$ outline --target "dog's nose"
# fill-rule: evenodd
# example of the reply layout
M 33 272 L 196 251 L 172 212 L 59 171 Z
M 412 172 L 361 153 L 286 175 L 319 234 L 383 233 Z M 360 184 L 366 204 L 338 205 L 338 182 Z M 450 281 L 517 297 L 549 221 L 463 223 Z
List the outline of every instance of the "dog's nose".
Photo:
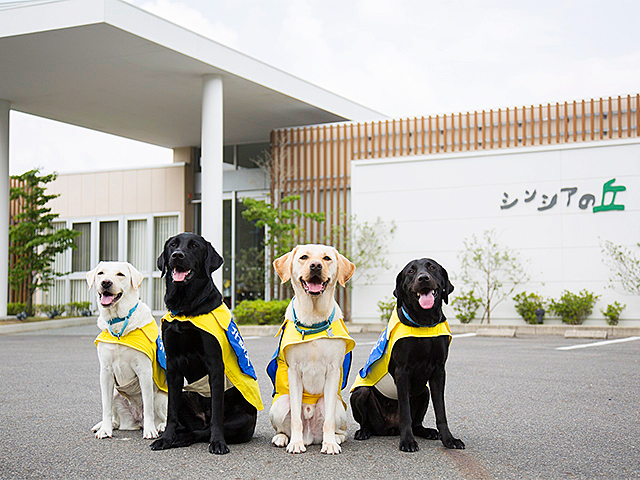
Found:
M 111 287 L 113 284 L 114 283 L 110 280 L 103 280 L 101 283 L 101 285 L 103 289 L 107 289 Z
M 320 272 L 322 269 L 322 263 L 318 262 L 312 262 L 309 267 L 312 272 Z
M 183 259 L 185 258 L 185 254 L 181 251 L 179 250 L 172 252 L 171 257 L 173 259 Z
M 429 282 L 430 280 L 430 276 L 427 274 L 422 274 L 418 276 L 417 280 L 421 283 Z

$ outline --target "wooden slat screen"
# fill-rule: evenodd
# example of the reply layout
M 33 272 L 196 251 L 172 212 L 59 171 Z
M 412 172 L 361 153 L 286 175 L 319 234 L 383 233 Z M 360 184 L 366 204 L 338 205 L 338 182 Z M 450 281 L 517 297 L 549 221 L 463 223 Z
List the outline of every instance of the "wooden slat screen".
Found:
M 305 212 L 326 212 L 326 223 L 319 225 L 308 220 L 303 221 L 303 231 L 299 243 L 330 243 L 340 250 L 345 248 L 345 219 L 349 212 L 350 160 L 400 157 L 418 155 L 560 144 L 611 139 L 638 137 L 640 120 L 640 94 L 578 101 L 550 103 L 502 109 L 399 119 L 300 127 L 275 130 L 272 134 L 272 175 L 271 196 L 275 199 L 288 195 L 300 195 L 296 207 Z

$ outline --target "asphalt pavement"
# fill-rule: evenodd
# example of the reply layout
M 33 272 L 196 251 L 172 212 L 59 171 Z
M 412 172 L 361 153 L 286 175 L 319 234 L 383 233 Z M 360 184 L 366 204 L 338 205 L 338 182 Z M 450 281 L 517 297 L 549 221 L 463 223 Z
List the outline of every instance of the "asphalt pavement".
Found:
M 350 414 L 348 439 L 343 445 L 343 453 L 335 457 L 320 454 L 320 446 L 312 446 L 302 455 L 291 455 L 269 444 L 273 433 L 268 417 L 272 386 L 264 371 L 278 341 L 271 337 L 246 337 L 246 345 L 258 373 L 265 410 L 259 413 L 254 439 L 246 444 L 230 446 L 231 452 L 223 456 L 210 455 L 206 444 L 158 452 L 151 451 L 141 432 L 114 432 L 113 439 L 97 440 L 89 430 L 101 417 L 97 354 L 93 341 L 98 332 L 95 325 L 0 336 L 0 478 L 137 479 L 225 478 L 234 479 L 418 478 L 443 479 L 617 479 L 640 478 L 640 340 L 611 343 L 586 348 L 557 350 L 566 346 L 593 344 L 594 340 L 572 340 L 554 336 L 530 336 L 519 338 L 490 338 L 462 335 L 453 340 L 447 370 L 446 399 L 450 430 L 467 445 L 464 451 L 447 451 L 439 441 L 418 440 L 420 451 L 412 454 L 398 451 L 398 437 L 375 437 L 362 443 L 353 439 L 357 426 Z M 377 334 L 354 334 L 357 343 L 351 380 L 366 359 Z M 434 427 L 434 415 L 430 406 L 424 426 Z

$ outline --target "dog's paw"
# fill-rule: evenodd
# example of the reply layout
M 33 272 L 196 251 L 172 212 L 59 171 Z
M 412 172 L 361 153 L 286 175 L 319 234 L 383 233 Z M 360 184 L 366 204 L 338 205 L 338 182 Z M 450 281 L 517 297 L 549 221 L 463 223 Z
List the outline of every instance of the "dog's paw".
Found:
M 441 438 L 440 433 L 435 429 L 425 427 L 421 425 L 413 428 L 413 432 L 414 436 L 418 436 L 419 437 L 431 440 L 437 440 Z
M 286 451 L 289 453 L 297 454 L 298 453 L 302 453 L 306 451 L 306 448 L 303 441 L 301 440 L 299 441 L 294 442 L 290 442 L 287 446 Z
M 363 427 L 355 432 L 354 439 L 357 440 L 366 440 L 370 438 L 372 434 L 368 429 Z
M 446 438 L 442 438 L 442 441 L 445 447 L 451 449 L 465 449 L 465 445 L 464 442 L 451 436 L 452 437 Z
M 159 433 L 163 433 L 166 428 L 166 422 L 164 422 L 159 424 L 158 424 L 156 428 Z
M 103 428 L 102 426 L 95 432 L 95 437 L 99 439 L 110 438 L 112 437 L 112 429 L 110 428 Z
M 230 451 L 227 445 L 224 441 L 215 441 L 210 443 L 209 448 L 209 452 L 213 454 L 217 454 L 220 455 L 229 453 Z
M 158 431 L 154 428 L 145 429 L 143 433 L 143 438 L 146 439 L 154 439 L 159 437 L 159 435 Z
M 336 439 L 336 441 L 340 446 L 346 439 L 346 434 L 337 434 L 335 435 Z
M 416 452 L 420 449 L 415 439 L 411 439 L 413 440 L 401 440 L 400 443 L 399 448 L 401 451 L 408 452 Z
M 329 442 L 323 441 L 322 446 L 321 453 L 330 454 L 328 455 L 333 455 L 341 453 L 341 448 L 339 444 L 334 442 Z
M 172 448 L 173 444 L 173 439 L 166 438 L 162 437 L 160 437 L 152 443 L 150 444 L 150 448 L 155 451 L 158 450 L 163 450 L 167 449 Z
M 102 422 L 103 421 L 99 422 L 91 428 L 91 431 L 95 433 L 96 432 L 101 428 Z
M 289 439 L 284 433 L 277 433 L 272 439 L 272 444 L 277 447 L 281 448 L 287 446 Z

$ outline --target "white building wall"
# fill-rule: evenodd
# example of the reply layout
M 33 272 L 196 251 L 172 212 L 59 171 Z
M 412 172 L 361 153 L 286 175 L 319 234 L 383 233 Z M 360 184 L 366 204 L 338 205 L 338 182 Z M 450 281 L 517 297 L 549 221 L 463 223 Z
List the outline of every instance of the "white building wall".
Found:
M 377 301 L 392 297 L 396 275 L 407 262 L 415 258 L 432 257 L 446 267 L 459 293 L 461 285 L 457 275 L 460 265 L 459 254 L 463 249 L 463 240 L 474 234 L 480 237 L 485 230 L 495 229 L 502 243 L 519 252 L 522 259 L 529 259 L 531 280 L 516 291 L 536 292 L 547 298 L 558 298 L 565 289 L 575 293 L 585 288 L 601 296 L 586 324 L 605 324 L 599 309 L 615 301 L 628 305 L 621 315 L 621 325 L 640 325 L 640 299 L 608 288 L 609 269 L 604 265 L 600 244 L 605 240 L 635 248 L 640 239 L 640 142 L 636 139 L 555 146 L 371 160 L 352 161 L 352 210 L 359 221 L 374 221 L 378 216 L 388 222 L 395 221 L 397 229 L 388 254 L 393 270 L 377 272 L 377 280 L 368 285 L 355 284 L 353 292 L 353 319 L 357 322 L 379 321 Z M 608 193 L 603 201 L 603 184 L 615 178 L 614 186 L 624 186 L 627 190 L 616 193 L 615 204 L 624 205 L 624 210 L 593 211 L 593 204 L 584 210 L 579 207 L 579 201 L 586 193 L 595 196 L 595 206 L 612 203 L 613 193 Z M 492 314 L 492 323 L 523 322 L 510 299 L 499 306 Z M 445 312 L 452 323 L 457 323 L 453 310 L 447 306 Z M 561 188 L 578 188 L 568 204 L 568 193 Z M 544 323 L 560 323 L 547 315 Z M 548 208 L 557 194 L 555 205 Z M 516 200 L 512 207 L 501 209 Z

